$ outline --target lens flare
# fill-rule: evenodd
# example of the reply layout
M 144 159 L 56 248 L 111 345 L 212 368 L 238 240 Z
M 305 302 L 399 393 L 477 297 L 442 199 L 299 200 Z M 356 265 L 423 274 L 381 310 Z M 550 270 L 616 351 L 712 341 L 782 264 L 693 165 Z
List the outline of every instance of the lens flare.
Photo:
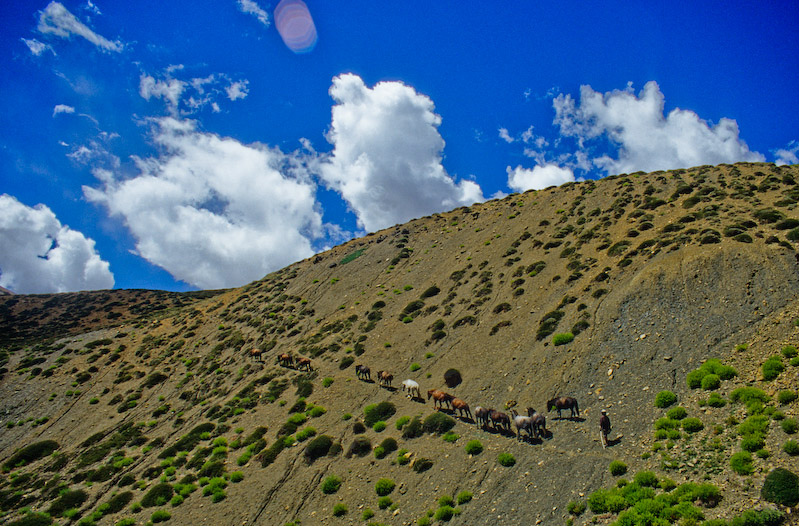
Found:
M 317 41 L 317 34 L 313 19 L 305 3 L 301 0 L 282 0 L 275 9 L 274 18 L 277 29 L 286 46 L 297 54 L 307 53 L 313 50 Z

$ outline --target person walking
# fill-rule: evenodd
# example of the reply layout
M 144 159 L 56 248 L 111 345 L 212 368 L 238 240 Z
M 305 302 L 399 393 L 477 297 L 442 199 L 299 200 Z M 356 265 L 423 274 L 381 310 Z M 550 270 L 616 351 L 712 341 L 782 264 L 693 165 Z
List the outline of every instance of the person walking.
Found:
M 610 420 L 605 409 L 602 409 L 599 423 L 600 427 L 600 439 L 603 449 L 607 448 L 608 442 L 608 435 L 611 430 L 611 425 Z

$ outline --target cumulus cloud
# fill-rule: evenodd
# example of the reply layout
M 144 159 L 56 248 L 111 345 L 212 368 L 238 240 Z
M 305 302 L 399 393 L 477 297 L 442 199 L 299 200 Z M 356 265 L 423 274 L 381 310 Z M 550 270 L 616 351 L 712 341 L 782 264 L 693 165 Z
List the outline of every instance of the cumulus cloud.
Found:
M 764 157 L 759 153 L 750 151 L 746 143 L 740 138 L 737 123 L 730 118 L 722 118 L 716 125 L 711 125 L 692 111 L 677 108 L 664 116 L 664 96 L 656 82 L 650 80 L 636 96 L 629 84 L 627 89 L 603 93 L 596 92 L 589 86 L 581 86 L 579 106 L 570 95 L 560 95 L 552 101 L 556 112 L 555 122 L 563 135 L 577 138 L 581 149 L 588 152 L 593 139 L 605 138 L 618 147 L 618 159 L 607 155 L 592 158 L 593 165 L 610 173 L 616 173 L 681 168 L 707 164 L 732 163 L 742 161 L 763 161 Z
M 779 149 L 774 152 L 776 156 L 775 163 L 778 165 L 799 164 L 799 142 L 795 141 L 791 141 L 786 148 Z
M 237 0 L 237 3 L 241 12 L 253 15 L 258 19 L 260 23 L 267 27 L 270 25 L 270 21 L 268 13 L 252 0 Z
M 298 157 L 258 144 L 246 145 L 232 139 L 198 131 L 194 121 L 164 117 L 154 122 L 154 141 L 163 153 L 159 158 L 136 159 L 138 175 L 122 181 L 106 170 L 95 173 L 103 185 L 99 188 L 84 187 L 84 193 L 89 200 L 106 206 L 112 216 L 121 217 L 136 240 L 137 254 L 166 270 L 176 278 L 205 289 L 238 286 L 262 277 L 267 273 L 313 254 L 311 241 L 322 232 L 321 214 L 315 200 L 315 188 Z
M 575 181 L 575 177 L 571 168 L 561 167 L 555 164 L 545 164 L 543 165 L 536 165 L 533 169 L 529 169 L 518 166 L 513 170 L 509 165 L 506 169 L 508 176 L 508 187 L 516 191 L 522 192 L 531 189 L 536 190 Z
M 346 74 L 334 78 L 330 93 L 336 104 L 332 110 L 332 122 L 327 138 L 335 149 L 318 167 L 320 176 L 327 186 L 341 194 L 356 215 L 360 227 L 372 231 L 422 216 L 484 200 L 480 187 L 472 181 L 456 181 L 448 175 L 441 163 L 441 154 L 445 143 L 438 131 L 441 119 L 434 111 L 433 101 L 400 82 L 382 82 L 369 89 L 357 75 Z
M 3 193 L 0 197 L 0 285 L 17 293 L 48 293 L 113 288 L 114 278 L 109 269 L 109 263 L 101 259 L 95 248 L 95 242 L 81 233 L 61 224 L 52 211 L 45 205 L 39 204 L 31 208 L 21 203 L 15 198 Z
M 502 127 L 498 129 L 498 133 L 499 137 L 508 143 L 512 143 L 516 140 L 514 138 L 510 136 L 508 130 Z
M 229 86 L 225 88 L 228 98 L 232 101 L 245 98 L 249 95 L 248 80 L 234 82 Z
M 72 35 L 77 35 L 85 39 L 97 47 L 104 51 L 120 52 L 123 48 L 122 43 L 111 41 L 97 34 L 79 20 L 68 10 L 61 3 L 52 1 L 44 10 L 39 13 L 39 19 L 37 29 L 41 34 L 49 34 L 64 38 L 71 38 Z
M 75 112 L 75 108 L 67 105 L 61 104 L 59 104 L 54 107 L 53 113 L 53 117 L 61 113 L 71 114 Z

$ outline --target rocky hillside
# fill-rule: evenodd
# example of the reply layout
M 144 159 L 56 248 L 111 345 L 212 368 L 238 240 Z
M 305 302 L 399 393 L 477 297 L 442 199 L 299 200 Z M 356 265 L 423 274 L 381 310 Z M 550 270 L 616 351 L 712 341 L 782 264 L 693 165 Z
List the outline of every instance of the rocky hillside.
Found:
M 665 524 L 726 524 L 750 510 L 771 510 L 787 524 L 798 512 L 760 498 L 765 476 L 778 466 L 797 472 L 795 427 L 798 416 L 799 271 L 799 166 L 739 164 L 617 176 L 520 194 L 416 220 L 357 239 L 290 266 L 242 288 L 206 295 L 150 294 L 147 312 L 95 299 L 125 291 L 0 298 L 2 344 L 0 395 L 2 477 L 0 507 L 7 522 L 21 524 L 142 524 L 169 520 L 175 524 L 437 524 L 632 524 L 633 506 L 675 509 Z M 525 413 L 529 406 L 546 415 L 548 434 L 525 441 L 447 410 L 437 412 L 425 393 L 440 389 L 476 406 Z M 576 397 L 581 417 L 560 419 L 545 407 L 554 396 Z M 613 421 L 610 448 L 599 444 L 598 417 L 604 407 Z M 310 359 L 310 371 L 278 362 L 283 353 Z M 419 383 L 423 397 L 410 400 L 400 387 L 405 378 Z M 390 389 L 374 381 L 380 369 L 394 375 Z M 356 365 L 369 366 L 372 382 L 356 377 Z

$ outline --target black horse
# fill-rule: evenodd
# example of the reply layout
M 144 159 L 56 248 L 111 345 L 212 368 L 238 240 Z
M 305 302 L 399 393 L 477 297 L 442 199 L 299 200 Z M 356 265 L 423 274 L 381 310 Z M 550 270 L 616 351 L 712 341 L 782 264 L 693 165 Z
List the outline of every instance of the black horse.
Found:
M 561 411 L 565 409 L 570 409 L 571 413 L 570 418 L 579 417 L 579 408 L 577 400 L 571 397 L 560 397 L 547 401 L 547 411 L 551 411 L 553 408 L 558 410 L 558 418 L 561 419 Z

